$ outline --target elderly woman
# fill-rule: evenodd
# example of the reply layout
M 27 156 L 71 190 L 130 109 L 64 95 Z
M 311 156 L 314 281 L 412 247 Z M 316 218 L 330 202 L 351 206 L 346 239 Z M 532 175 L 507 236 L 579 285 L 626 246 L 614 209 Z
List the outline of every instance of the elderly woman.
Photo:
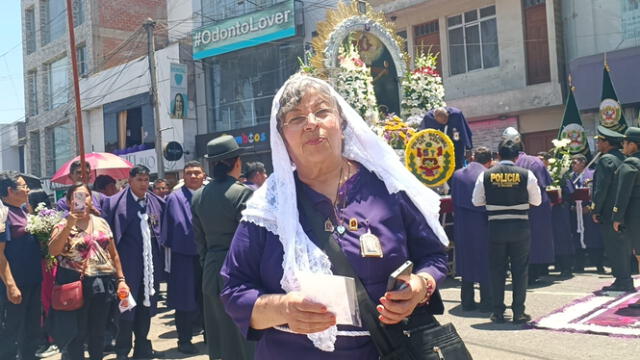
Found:
M 296 74 L 286 82 L 274 99 L 271 119 L 272 149 L 274 172 L 248 202 L 221 273 L 225 281 L 221 297 L 227 311 L 245 336 L 258 341 L 256 359 L 293 359 L 300 355 L 308 359 L 378 359 L 379 355 L 366 329 L 350 326 L 336 326 L 336 316 L 327 310 L 326 306 L 304 297 L 300 291 L 300 274 L 305 273 L 332 274 L 331 260 L 314 244 L 321 236 L 331 237 L 339 246 L 376 307 L 374 316 L 383 324 L 396 324 L 418 310 L 432 314 L 444 311 L 440 298 L 432 295 L 437 283 L 444 279 L 447 271 L 446 251 L 447 238 L 437 220 L 439 198 L 404 168 L 393 151 L 372 132 L 357 113 L 325 82 L 305 75 Z M 388 276 L 407 260 L 414 262 L 414 269 L 404 290 L 385 292 Z M 312 229 L 315 221 L 325 224 L 322 236 Z M 363 246 L 363 239 L 368 239 L 368 246 Z

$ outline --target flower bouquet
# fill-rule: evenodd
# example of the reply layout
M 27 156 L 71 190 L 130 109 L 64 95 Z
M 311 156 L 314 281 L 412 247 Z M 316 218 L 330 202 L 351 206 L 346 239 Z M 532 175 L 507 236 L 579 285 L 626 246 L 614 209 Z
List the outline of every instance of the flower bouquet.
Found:
M 44 203 L 39 203 L 35 210 L 35 214 L 31 214 L 27 215 L 27 220 L 26 231 L 34 235 L 38 240 L 40 244 L 42 257 L 46 260 L 47 267 L 50 269 L 57 262 L 56 258 L 49 254 L 48 245 L 51 233 L 55 225 L 57 225 L 64 217 L 64 212 L 48 209 Z
M 401 103 L 403 115 L 409 117 L 418 117 L 420 120 L 430 110 L 438 107 L 447 106 L 444 100 L 445 92 L 441 77 L 436 68 L 438 54 L 426 53 L 421 53 L 416 57 L 414 70 L 406 74 L 402 81 L 402 87 L 404 95 Z
M 353 43 L 349 42 L 340 48 L 339 63 L 340 63 L 335 81 L 335 87 L 338 93 L 369 123 L 374 123 L 378 121 L 378 117 L 377 102 L 373 86 L 373 80 L 370 70 L 360 56 Z
M 548 161 L 548 165 L 547 169 L 551 176 L 552 182 L 546 189 L 548 195 L 554 205 L 559 204 L 562 200 L 561 185 L 565 178 L 565 175 L 570 168 L 571 164 L 571 158 L 568 146 L 572 142 L 568 139 L 554 139 L 552 142 L 554 146 L 549 153 L 553 155 Z

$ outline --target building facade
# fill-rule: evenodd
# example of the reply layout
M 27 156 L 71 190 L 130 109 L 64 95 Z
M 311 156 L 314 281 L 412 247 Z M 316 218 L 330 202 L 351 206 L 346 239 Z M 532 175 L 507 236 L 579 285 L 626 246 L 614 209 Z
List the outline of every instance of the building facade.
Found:
M 25 103 L 27 142 L 26 161 L 28 165 L 27 171 L 37 176 L 50 177 L 63 163 L 76 155 L 75 116 L 73 101 L 73 90 L 68 40 L 66 0 L 22 0 L 22 20 Z M 117 0 L 104 1 L 92 0 L 74 0 L 72 9 L 74 17 L 79 74 L 85 76 L 128 61 L 146 53 L 146 41 L 142 42 L 140 27 L 147 18 L 166 19 L 166 0 L 135 0 L 131 1 Z M 166 31 L 159 31 L 156 35 L 160 46 L 166 43 Z
M 567 0 L 562 2 L 563 25 L 566 48 L 566 57 L 567 71 L 571 73 L 575 87 L 576 102 L 581 111 L 581 116 L 587 130 L 593 131 L 599 120 L 598 111 L 601 98 L 603 67 L 605 56 L 610 70 L 610 75 L 626 120 L 630 126 L 638 126 L 640 114 L 640 55 L 640 0 Z
M 560 2 L 555 0 L 423 0 L 379 1 L 373 0 L 372 4 L 396 24 L 397 33 L 407 39 L 407 49 L 410 57 L 422 50 L 440 54 L 438 67 L 442 74 L 447 104 L 461 109 L 469 121 L 474 135 L 474 145 L 483 145 L 495 149 L 503 130 L 510 126 L 518 128 L 522 134 L 528 151 L 535 152 L 547 150 L 550 139 L 555 137 L 562 118 L 563 91 L 566 86 L 560 8 Z
M 324 19 L 327 9 L 335 7 L 336 1 L 315 2 L 284 0 L 240 1 L 236 0 L 206 0 L 201 3 L 201 26 L 193 30 L 192 36 L 193 54 L 196 65 L 198 124 L 198 135 L 196 139 L 196 150 L 199 157 L 205 155 L 207 142 L 222 134 L 234 135 L 239 145 L 248 149 L 245 161 L 262 161 L 271 172 L 269 121 L 273 97 L 288 77 L 299 69 L 298 59 L 304 57 L 305 50 L 310 49 L 316 23 Z
M 26 131 L 26 126 L 24 121 L 17 121 L 13 123 L 0 125 L 0 167 L 3 171 L 10 170 L 18 171 L 24 173 L 25 171 L 25 153 Z

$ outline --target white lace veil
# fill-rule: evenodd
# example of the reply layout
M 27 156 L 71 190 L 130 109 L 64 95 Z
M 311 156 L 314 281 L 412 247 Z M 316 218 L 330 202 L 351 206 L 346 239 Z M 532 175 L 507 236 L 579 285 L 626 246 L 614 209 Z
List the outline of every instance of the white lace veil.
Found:
M 295 74 L 280 88 L 273 101 L 270 124 L 272 159 L 274 171 L 268 178 L 265 184 L 257 190 L 247 204 L 242 220 L 254 223 L 279 236 L 284 250 L 283 263 L 283 276 L 280 283 L 283 289 L 288 292 L 299 290 L 297 274 L 304 272 L 331 274 L 331 265 L 327 256 L 317 248 L 304 232 L 300 224 L 296 198 L 296 188 L 293 175 L 294 167 L 286 149 L 284 141 L 277 128 L 277 115 L 284 90 L 290 83 L 304 77 L 329 88 L 331 93 L 341 108 L 345 122 L 343 156 L 357 162 L 375 174 L 384 182 L 389 193 L 404 191 L 424 216 L 431 228 L 445 246 L 448 245 L 448 239 L 439 221 L 440 198 L 437 194 L 425 186 L 400 163 L 397 153 L 372 131 L 358 113 L 326 82 L 305 75 Z M 334 326 L 326 331 L 307 335 L 315 346 L 323 351 L 333 351 L 337 330 Z

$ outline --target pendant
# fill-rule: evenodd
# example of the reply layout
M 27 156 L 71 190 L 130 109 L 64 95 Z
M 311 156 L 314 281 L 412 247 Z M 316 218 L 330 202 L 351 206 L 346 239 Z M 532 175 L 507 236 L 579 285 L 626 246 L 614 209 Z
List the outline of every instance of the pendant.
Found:
M 379 238 L 370 232 L 368 229 L 367 232 L 359 237 L 361 249 L 361 257 L 375 257 L 382 258 L 383 254 Z
M 349 221 L 349 230 L 352 231 L 357 231 L 358 229 L 358 222 L 356 218 L 351 218 Z
M 336 229 L 339 234 L 339 235 L 343 235 L 345 233 L 346 229 L 344 226 L 340 225 L 339 224 L 336 228 Z
M 334 232 L 334 227 L 330 219 L 327 219 L 324 224 L 324 229 L 326 232 L 330 232 L 330 233 Z

